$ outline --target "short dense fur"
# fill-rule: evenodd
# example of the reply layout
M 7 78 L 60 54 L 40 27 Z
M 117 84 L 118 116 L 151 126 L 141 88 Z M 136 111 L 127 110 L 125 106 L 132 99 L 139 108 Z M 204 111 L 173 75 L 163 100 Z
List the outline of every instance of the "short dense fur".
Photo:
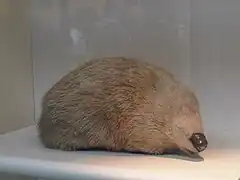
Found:
M 46 147 L 56 149 L 67 150 L 92 149 L 90 148 L 103 149 L 114 151 L 122 151 L 150 153 L 162 153 L 167 150 L 179 148 L 183 150 L 188 150 L 193 152 L 197 152 L 190 142 L 189 139 L 192 133 L 203 133 L 202 122 L 199 113 L 199 106 L 198 101 L 194 94 L 186 87 L 174 79 L 173 75 L 163 69 L 138 60 L 120 57 L 110 57 L 92 60 L 70 72 L 58 82 L 45 94 L 42 104 L 42 112 L 38 126 L 40 139 Z

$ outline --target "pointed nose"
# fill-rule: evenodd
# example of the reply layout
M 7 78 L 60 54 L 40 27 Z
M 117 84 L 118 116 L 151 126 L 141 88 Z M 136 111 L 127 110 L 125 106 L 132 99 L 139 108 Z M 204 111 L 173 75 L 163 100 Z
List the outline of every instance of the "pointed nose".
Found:
M 196 133 L 192 134 L 192 135 L 190 139 L 189 139 L 192 143 L 195 148 L 196 148 L 198 152 L 204 151 L 207 147 L 208 146 L 208 142 L 205 135 L 202 133 Z

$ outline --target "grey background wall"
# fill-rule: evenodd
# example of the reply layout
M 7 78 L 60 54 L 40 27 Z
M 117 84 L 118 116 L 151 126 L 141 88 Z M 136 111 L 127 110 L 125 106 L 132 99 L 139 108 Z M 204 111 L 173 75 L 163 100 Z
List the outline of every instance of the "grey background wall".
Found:
M 196 93 L 200 101 L 202 114 L 206 130 L 211 143 L 210 147 L 239 147 L 240 143 L 236 143 L 240 136 L 238 129 L 240 125 L 238 108 L 239 104 L 240 74 L 238 70 L 240 66 L 239 54 L 240 42 L 239 34 L 240 30 L 240 2 L 236 0 L 152 0 L 147 1 L 141 0 L 71 0 L 67 1 L 53 0 L 34 0 L 33 11 L 33 49 L 35 84 L 36 120 L 39 116 L 41 98 L 45 91 L 71 69 L 88 58 L 113 55 L 124 55 L 142 58 L 162 66 L 174 73 L 178 78 L 190 86 Z
M 202 105 L 202 111 L 204 118 L 206 129 L 212 140 L 211 145 L 216 147 L 227 148 L 240 148 L 240 141 L 239 143 L 240 133 L 239 129 L 240 125 L 240 111 L 239 113 L 240 98 L 239 94 L 240 90 L 240 38 L 239 34 L 240 30 L 240 1 L 236 0 L 200 0 L 202 1 L 192 0 L 191 3 L 191 70 L 191 82 L 199 97 Z
M 28 126 L 29 125 L 34 124 L 34 112 L 33 89 L 33 80 L 32 67 L 30 39 L 30 21 L 29 16 L 30 0 L 0 0 L 0 134 Z M 0 180 L 37 180 L 34 178 L 29 178 L 24 176 L 4 174 L 0 172 Z
M 16 0 L 1 0 L 0 3 L 0 133 L 3 133 L 23 127 L 27 126 L 34 123 L 34 112 L 33 91 L 32 62 L 30 56 L 30 24 L 28 19 L 29 5 L 29 1 L 25 0 L 20 2 Z
M 189 37 L 190 19 L 190 5 L 189 0 L 152 0 L 148 1 L 140 0 L 80 0 L 82 1 L 74 0 L 67 1 L 55 0 L 34 0 L 32 11 L 33 13 L 33 53 L 35 81 L 36 118 L 39 118 L 40 108 L 40 101 L 43 94 L 49 87 L 76 65 L 83 62 L 87 59 L 95 57 L 108 56 L 114 56 L 122 55 L 140 58 L 162 65 L 173 72 L 187 83 L 189 82 L 190 41 Z

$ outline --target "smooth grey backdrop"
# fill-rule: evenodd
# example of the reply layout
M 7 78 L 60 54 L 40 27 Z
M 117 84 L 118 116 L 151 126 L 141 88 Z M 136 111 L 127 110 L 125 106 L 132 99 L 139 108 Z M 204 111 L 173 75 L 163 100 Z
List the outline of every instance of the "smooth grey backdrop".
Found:
M 239 69 L 240 65 L 240 35 L 240 1 L 236 0 L 150 0 L 71 0 L 67 1 L 61 0 L 34 0 L 32 6 L 33 29 L 32 34 L 32 55 L 34 63 L 34 82 L 36 109 L 36 121 L 39 116 L 41 98 L 45 91 L 71 69 L 89 58 L 113 55 L 124 55 L 143 58 L 164 67 L 172 72 L 195 91 L 200 100 L 203 119 L 210 142 L 210 147 L 235 148 L 240 147 L 240 135 L 239 131 L 240 123 L 239 107 L 240 77 Z
M 32 11 L 33 22 L 32 41 L 35 82 L 36 120 L 39 118 L 41 98 L 45 91 L 65 74 L 79 63 L 83 63 L 88 58 L 113 55 L 124 55 L 143 58 L 164 67 L 172 72 L 185 83 L 192 87 L 199 98 L 205 127 L 210 140 L 210 146 L 227 148 L 240 146 L 239 140 L 240 134 L 238 130 L 240 126 L 239 104 L 240 76 L 239 70 L 240 66 L 239 54 L 240 50 L 240 1 L 236 0 L 152 0 L 147 1 L 141 0 L 71 0 L 67 1 L 55 0 L 34 0 Z

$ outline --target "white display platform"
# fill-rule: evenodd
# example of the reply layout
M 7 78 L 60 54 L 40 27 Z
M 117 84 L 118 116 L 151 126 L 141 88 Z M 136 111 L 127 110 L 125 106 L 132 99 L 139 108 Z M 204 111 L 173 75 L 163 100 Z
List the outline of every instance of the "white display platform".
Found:
M 207 150 L 201 154 L 205 160 L 200 162 L 193 162 L 179 159 L 142 155 L 131 155 L 120 153 L 90 152 L 65 152 L 54 150 L 50 150 L 43 147 L 39 141 L 35 127 L 33 126 L 0 136 L 0 171 L 16 174 L 19 174 L 47 179 L 72 180 L 90 179 L 95 180 L 99 179 L 106 180 L 174 180 L 178 179 L 191 180 L 238 180 L 240 177 L 240 152 L 228 150 L 222 151 Z

